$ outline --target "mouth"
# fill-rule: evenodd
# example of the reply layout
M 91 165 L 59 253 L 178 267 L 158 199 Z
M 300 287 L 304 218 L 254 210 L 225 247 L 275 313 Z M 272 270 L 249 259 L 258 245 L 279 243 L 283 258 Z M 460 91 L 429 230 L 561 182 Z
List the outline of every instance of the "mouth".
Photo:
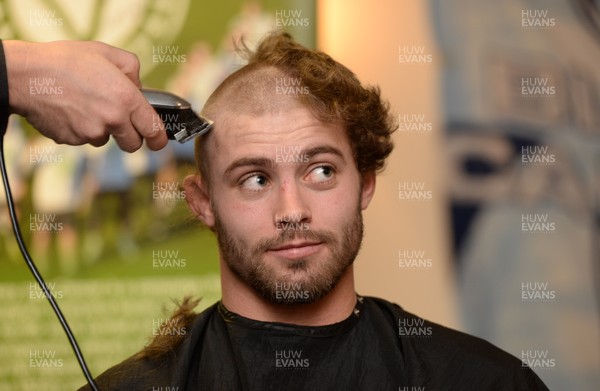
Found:
M 287 243 L 281 246 L 275 247 L 267 251 L 279 257 L 290 259 L 296 259 L 306 257 L 314 254 L 321 250 L 324 245 L 323 242 L 313 242 L 306 241 L 302 242 L 297 242 Z

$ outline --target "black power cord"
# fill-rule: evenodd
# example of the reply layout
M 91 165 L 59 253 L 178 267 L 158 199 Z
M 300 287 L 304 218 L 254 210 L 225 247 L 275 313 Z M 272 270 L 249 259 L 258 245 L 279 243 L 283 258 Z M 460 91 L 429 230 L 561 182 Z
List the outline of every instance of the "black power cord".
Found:
M 21 234 L 17 218 L 13 199 L 6 169 L 4 153 L 4 138 L 2 134 L 0 137 L 0 169 L 6 195 L 7 203 L 16 240 L 25 261 L 35 279 L 43 291 L 66 334 L 76 356 L 78 362 L 90 387 L 95 391 L 99 391 L 88 368 L 84 358 L 76 340 L 69 326 L 56 301 L 36 267 L 28 252 Z

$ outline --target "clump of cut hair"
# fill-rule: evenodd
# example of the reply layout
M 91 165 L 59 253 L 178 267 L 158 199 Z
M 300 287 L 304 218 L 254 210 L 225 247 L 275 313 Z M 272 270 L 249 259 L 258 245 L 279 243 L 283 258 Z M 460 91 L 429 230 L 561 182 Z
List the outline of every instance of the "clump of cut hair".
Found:
M 157 358 L 169 353 L 172 353 L 180 346 L 188 332 L 191 328 L 191 324 L 198 314 L 193 310 L 199 303 L 201 299 L 187 296 L 180 301 L 174 301 L 177 307 L 172 314 L 168 322 L 162 324 L 157 331 L 149 344 L 134 356 L 135 359 Z
M 340 123 L 346 129 L 358 171 L 362 174 L 382 171 L 386 160 L 394 147 L 390 136 L 397 128 L 396 122 L 390 112 L 389 103 L 381 98 L 380 89 L 375 86 L 363 87 L 353 72 L 323 52 L 306 48 L 295 41 L 288 33 L 277 31 L 265 37 L 253 52 L 244 45 L 237 50 L 249 63 L 228 77 L 215 91 L 206 103 L 204 112 L 208 118 L 217 102 L 225 96 L 235 94 L 236 99 L 256 99 L 257 110 L 264 109 L 264 100 L 256 96 L 262 92 L 254 88 L 254 94 L 242 94 L 238 88 L 244 89 L 245 84 L 255 86 L 264 80 L 264 71 L 270 69 L 282 75 L 299 80 L 307 92 L 293 95 L 303 103 L 320 120 L 325 123 Z M 208 169 L 204 146 L 212 131 L 196 140 L 195 154 L 200 173 L 208 184 Z M 236 110 L 236 106 L 231 103 L 232 111 Z

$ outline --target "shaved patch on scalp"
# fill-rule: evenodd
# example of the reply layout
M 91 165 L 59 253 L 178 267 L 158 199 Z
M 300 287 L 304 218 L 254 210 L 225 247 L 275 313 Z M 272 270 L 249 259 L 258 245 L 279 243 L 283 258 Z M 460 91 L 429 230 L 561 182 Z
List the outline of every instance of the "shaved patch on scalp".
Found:
M 208 100 L 203 109 L 203 115 L 214 120 L 218 124 L 217 119 L 225 115 L 231 115 L 235 116 L 240 114 L 257 116 L 267 113 L 277 113 L 290 106 L 290 99 L 297 99 L 292 95 L 277 94 L 277 81 L 291 76 L 275 66 L 254 63 L 247 66 L 230 75 L 215 91 Z

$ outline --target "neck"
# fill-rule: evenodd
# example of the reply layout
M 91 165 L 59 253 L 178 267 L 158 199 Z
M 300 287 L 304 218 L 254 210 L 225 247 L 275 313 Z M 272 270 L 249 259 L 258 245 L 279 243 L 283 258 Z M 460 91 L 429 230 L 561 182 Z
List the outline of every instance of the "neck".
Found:
M 267 322 L 278 322 L 298 325 L 319 326 L 332 324 L 343 321 L 352 313 L 356 303 L 356 295 L 354 285 L 353 266 L 349 267 L 335 287 L 327 295 L 312 303 L 293 305 L 285 305 L 274 303 L 260 296 L 257 292 L 242 281 L 229 268 L 225 262 L 221 261 L 222 303 L 230 311 L 250 319 Z

